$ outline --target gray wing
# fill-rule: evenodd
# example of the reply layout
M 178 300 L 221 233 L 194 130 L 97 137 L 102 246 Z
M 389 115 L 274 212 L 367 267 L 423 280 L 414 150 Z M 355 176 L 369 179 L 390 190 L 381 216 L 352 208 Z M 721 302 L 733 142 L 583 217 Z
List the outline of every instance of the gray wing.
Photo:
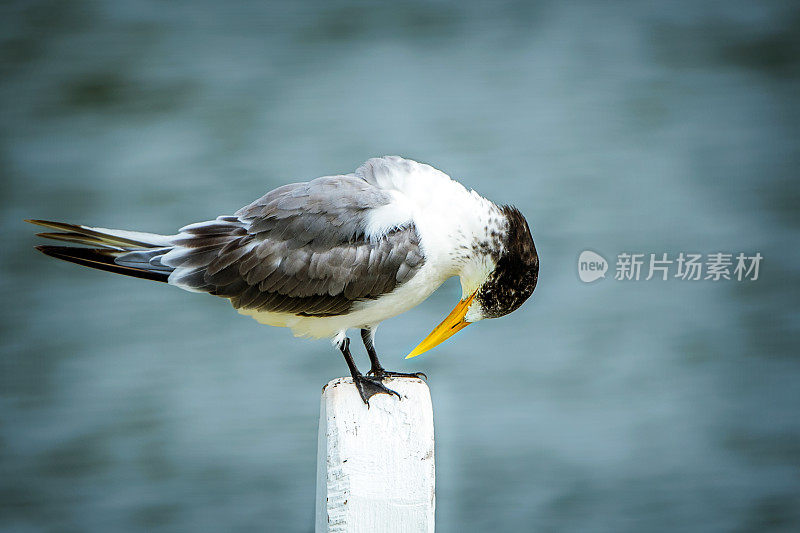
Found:
M 378 298 L 413 277 L 424 261 L 416 228 L 412 223 L 395 229 L 378 239 L 369 239 L 364 233 L 368 211 L 390 203 L 390 197 L 373 185 L 354 175 L 317 178 L 309 182 L 286 185 L 274 190 L 230 216 L 185 227 L 173 241 L 174 247 L 162 255 L 154 255 L 147 260 L 152 264 L 174 268 L 168 282 L 189 290 L 205 292 L 229 298 L 236 309 L 252 309 L 309 316 L 330 316 L 348 313 L 356 301 Z

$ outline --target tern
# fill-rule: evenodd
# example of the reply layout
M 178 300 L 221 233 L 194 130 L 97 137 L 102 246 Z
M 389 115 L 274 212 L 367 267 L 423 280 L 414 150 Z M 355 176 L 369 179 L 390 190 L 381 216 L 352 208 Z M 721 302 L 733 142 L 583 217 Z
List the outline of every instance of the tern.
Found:
M 463 296 L 450 314 L 405 357 L 411 358 L 428 351 L 473 322 L 508 315 L 529 298 L 537 285 L 539 260 L 529 226 L 521 213 L 510 205 L 496 205 L 432 166 L 396 156 L 367 159 L 354 173 L 320 177 L 309 181 L 281 186 L 229 216 L 187 225 L 171 236 L 38 220 L 27 221 L 59 231 L 37 235 L 82 246 L 36 246 L 46 255 L 93 268 L 166 283 L 188 291 L 206 293 L 229 299 L 237 311 L 267 325 L 290 328 L 296 337 L 329 338 L 344 357 L 362 400 L 368 405 L 374 394 L 399 394 L 382 384 L 386 377 L 422 375 L 386 371 L 380 363 L 373 343 L 377 325 L 420 304 L 449 278 L 459 275 Z M 371 363 L 370 371 L 363 375 L 353 362 L 347 330 L 359 329 Z

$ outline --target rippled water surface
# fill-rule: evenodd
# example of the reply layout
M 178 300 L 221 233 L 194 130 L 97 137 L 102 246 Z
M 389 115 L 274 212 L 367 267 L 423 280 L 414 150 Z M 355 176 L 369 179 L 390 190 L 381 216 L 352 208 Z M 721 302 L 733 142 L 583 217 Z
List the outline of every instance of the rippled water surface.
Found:
M 383 325 L 377 339 L 386 367 L 427 372 L 434 401 L 437 438 L 437 532 L 554 531 L 795 531 L 800 529 L 800 382 L 798 289 L 800 12 L 792 2 L 632 2 L 406 3 L 384 8 L 365 3 L 163 2 L 6 2 L 0 9 L 0 207 L 4 245 L 0 254 L 0 529 L 6 531 L 311 531 L 313 526 L 316 438 L 320 387 L 347 368 L 326 342 L 302 341 L 238 315 L 222 300 L 58 263 L 33 252 L 34 230 L 21 219 L 44 218 L 168 233 L 187 223 L 229 213 L 282 183 L 353 170 L 367 157 L 393 153 L 432 163 L 498 203 L 513 203 L 528 216 L 541 257 L 540 284 L 531 301 L 509 317 L 472 326 L 435 351 L 409 362 L 401 359 L 461 296 L 453 279 L 420 307 Z M 595 250 L 613 262 L 617 253 L 759 252 L 765 257 L 758 281 L 578 281 L 576 259 L 583 249 Z

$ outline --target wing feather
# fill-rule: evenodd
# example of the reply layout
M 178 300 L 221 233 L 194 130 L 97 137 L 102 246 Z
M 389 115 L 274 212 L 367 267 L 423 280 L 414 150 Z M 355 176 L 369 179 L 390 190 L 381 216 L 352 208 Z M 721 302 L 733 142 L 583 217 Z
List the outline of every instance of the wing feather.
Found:
M 326 316 L 347 313 L 356 302 L 379 297 L 412 278 L 424 262 L 416 227 L 406 221 L 377 238 L 366 233 L 371 212 L 389 204 L 392 197 L 375 185 L 356 175 L 321 177 L 309 182 L 282 186 L 238 211 L 235 216 L 219 217 L 213 221 L 185 226 L 174 240 L 175 248 L 159 258 L 164 265 L 175 269 L 169 281 L 190 290 L 209 292 L 230 299 L 235 308 L 297 314 L 303 316 Z

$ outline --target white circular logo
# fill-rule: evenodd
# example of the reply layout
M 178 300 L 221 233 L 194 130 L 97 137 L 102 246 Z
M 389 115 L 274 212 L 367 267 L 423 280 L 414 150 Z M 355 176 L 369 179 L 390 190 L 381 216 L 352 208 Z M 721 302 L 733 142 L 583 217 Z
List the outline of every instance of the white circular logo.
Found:
M 591 283 L 601 278 L 605 278 L 605 274 L 608 269 L 608 263 L 602 256 L 590 250 L 586 250 L 580 253 L 578 260 L 578 273 L 581 280 L 586 283 Z

